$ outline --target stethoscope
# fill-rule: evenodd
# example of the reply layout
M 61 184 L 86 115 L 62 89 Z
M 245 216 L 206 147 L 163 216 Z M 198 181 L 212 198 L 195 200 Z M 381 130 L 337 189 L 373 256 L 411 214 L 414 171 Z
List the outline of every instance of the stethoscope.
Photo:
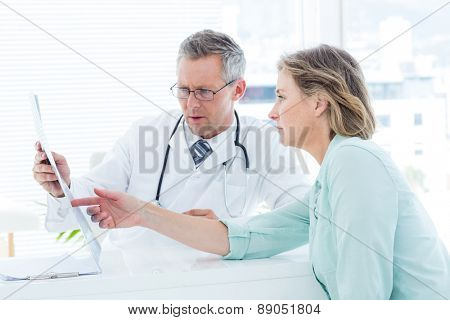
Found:
M 249 160 L 248 154 L 245 146 L 240 143 L 240 120 L 238 115 L 235 110 L 234 113 L 236 120 L 236 125 L 234 145 L 242 150 L 244 154 L 245 160 L 245 174 L 246 178 L 245 193 L 245 199 L 244 204 L 239 214 L 241 215 L 247 204 L 248 173 L 250 165 Z M 161 189 L 170 151 L 170 145 L 169 142 L 166 148 L 162 170 L 160 174 L 157 191 L 156 192 L 155 200 L 151 202 L 161 207 L 160 199 Z M 233 217 L 237 216 L 239 215 L 233 215 L 230 210 L 227 198 L 227 185 L 226 181 L 228 168 L 231 166 L 228 164 L 233 162 L 237 155 L 237 153 L 233 158 L 222 163 L 224 170 L 224 188 L 225 204 L 228 214 Z M 180 123 L 184 116 L 182 114 L 177 121 L 173 130 L 170 136 L 169 141 L 171 140 L 178 128 Z

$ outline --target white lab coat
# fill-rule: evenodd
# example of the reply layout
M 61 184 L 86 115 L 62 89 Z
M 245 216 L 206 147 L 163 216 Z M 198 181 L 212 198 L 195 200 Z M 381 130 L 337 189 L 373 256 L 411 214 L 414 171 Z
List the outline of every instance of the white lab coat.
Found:
M 232 127 L 208 141 L 214 152 L 196 169 L 189 151 L 184 130 L 190 130 L 187 125 L 181 122 L 169 143 L 169 138 L 181 113 L 180 111 L 173 111 L 168 114 L 164 113 L 157 117 L 144 118 L 133 124 L 125 134 L 117 142 L 101 163 L 84 176 L 71 179 L 71 190 L 76 198 L 92 196 L 94 186 L 125 192 L 147 201 L 154 200 L 168 142 L 171 146 L 162 186 L 160 202 L 166 208 L 180 213 L 195 208 L 211 208 L 219 218 L 230 218 L 224 199 L 224 168 L 223 163 L 237 156 L 228 170 L 227 183 L 228 206 L 233 217 L 244 217 L 253 213 L 264 200 L 269 208 L 276 208 L 297 199 L 302 199 L 310 185 L 309 179 L 303 174 L 293 151 L 280 144 L 278 132 L 271 126 L 252 117 L 240 116 L 240 142 L 246 147 L 250 162 L 250 171 L 247 184 L 246 178 L 243 152 L 234 146 L 236 118 Z M 142 254 L 148 246 L 174 244 L 172 241 L 150 230 L 139 227 L 109 230 L 107 240 L 112 245 L 126 251 L 133 251 Z M 66 201 L 48 196 L 47 229 L 51 231 L 62 231 L 78 228 L 75 218 L 67 207 Z M 245 194 L 247 198 L 245 208 L 243 208 Z

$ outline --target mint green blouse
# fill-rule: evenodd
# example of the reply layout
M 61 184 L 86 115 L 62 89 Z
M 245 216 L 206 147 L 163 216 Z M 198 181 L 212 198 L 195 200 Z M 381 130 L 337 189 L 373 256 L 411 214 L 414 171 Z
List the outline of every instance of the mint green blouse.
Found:
M 305 244 L 309 242 L 312 269 L 318 281 L 331 299 L 450 299 L 450 259 L 446 248 L 440 240 L 428 215 L 388 155 L 373 142 L 356 138 L 343 137 L 338 135 L 330 143 L 315 184 L 303 200 L 292 203 L 268 213 L 249 218 L 245 222 L 229 219 L 221 221 L 228 227 L 230 251 L 224 259 L 248 259 L 269 257 Z

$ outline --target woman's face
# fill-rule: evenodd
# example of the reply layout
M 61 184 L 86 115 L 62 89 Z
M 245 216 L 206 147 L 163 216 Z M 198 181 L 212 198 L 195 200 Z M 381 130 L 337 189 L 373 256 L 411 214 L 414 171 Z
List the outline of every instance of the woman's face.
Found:
M 295 82 L 289 71 L 283 69 L 279 72 L 276 90 L 276 101 L 272 109 L 269 114 L 269 118 L 275 121 L 280 134 L 281 143 L 287 146 L 291 146 L 299 148 L 304 148 L 306 143 L 310 140 L 308 136 L 314 126 L 317 119 L 315 111 L 317 100 L 314 96 L 308 97 L 301 91 Z

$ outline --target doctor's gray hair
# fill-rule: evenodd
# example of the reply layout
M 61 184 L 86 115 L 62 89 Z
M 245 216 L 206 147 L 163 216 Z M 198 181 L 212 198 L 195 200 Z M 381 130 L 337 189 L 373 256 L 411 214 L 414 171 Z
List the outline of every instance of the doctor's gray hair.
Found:
M 221 56 L 222 62 L 222 77 L 225 82 L 229 82 L 243 77 L 245 72 L 246 62 L 243 50 L 241 48 L 231 37 L 223 33 L 207 29 L 193 34 L 188 37 L 180 44 L 177 60 L 177 66 L 182 58 L 195 59 L 206 57 L 210 55 L 217 54 Z

